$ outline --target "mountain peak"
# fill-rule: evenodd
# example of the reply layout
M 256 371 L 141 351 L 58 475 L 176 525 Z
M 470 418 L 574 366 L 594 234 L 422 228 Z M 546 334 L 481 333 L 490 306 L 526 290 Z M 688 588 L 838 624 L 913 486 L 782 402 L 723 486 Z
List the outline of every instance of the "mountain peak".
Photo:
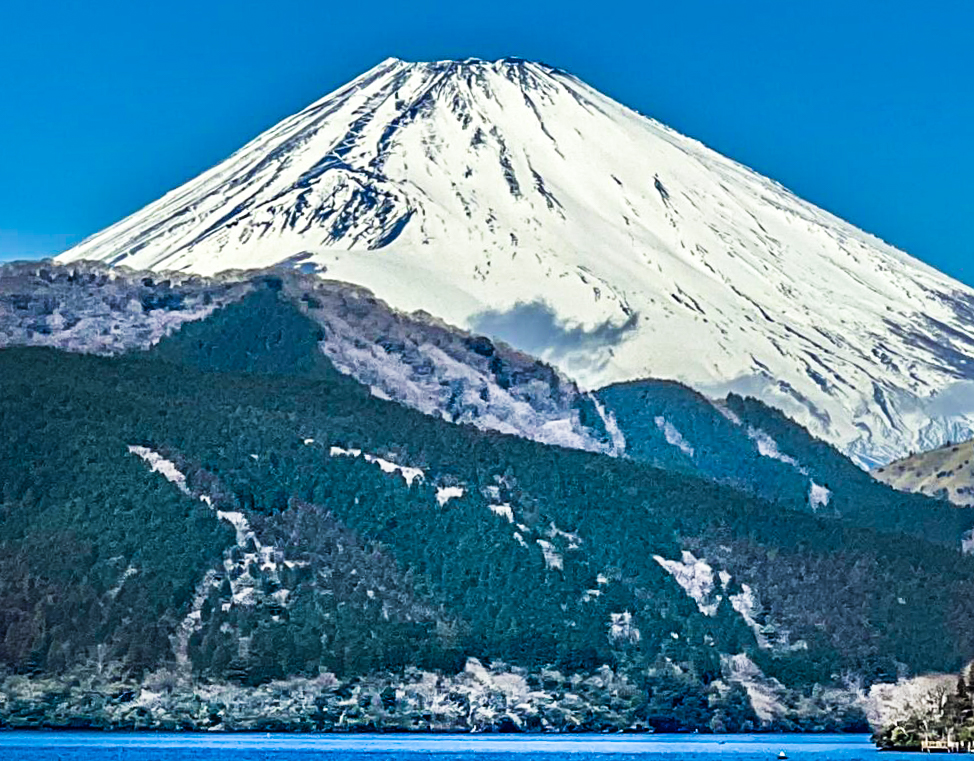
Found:
M 549 78 L 563 77 L 574 79 L 563 69 L 541 62 L 514 56 L 509 56 L 493 60 L 473 57 L 461 59 L 448 59 L 428 61 L 409 61 L 394 57 L 387 58 L 348 84 L 315 103 L 313 107 L 365 88 L 372 90 L 391 83 L 396 89 L 409 88 L 409 82 L 437 85 L 442 92 L 450 81 L 459 87 L 479 85 L 479 90 L 471 93 L 479 98 L 492 97 L 486 83 L 494 79 L 505 79 L 527 90 L 536 89 L 540 81 Z
M 974 291 L 790 193 L 778 184 L 607 97 L 560 69 L 514 57 L 410 63 L 390 58 L 261 135 L 219 165 L 62 255 L 60 260 L 95 259 L 134 267 L 208 273 L 281 265 L 365 286 L 398 309 L 423 310 L 457 326 L 496 337 L 555 365 L 588 387 L 646 377 L 673 379 L 715 396 L 734 391 L 759 397 L 866 463 L 883 461 L 974 427 L 974 410 L 932 422 L 926 411 L 933 396 L 974 377 Z
M 523 68 L 529 66 L 555 71 L 559 69 L 546 63 L 518 56 L 506 56 L 496 59 L 489 59 L 477 57 L 471 57 L 452 59 L 443 59 L 428 61 L 412 61 L 395 57 L 386 58 L 378 66 L 384 66 L 396 64 L 403 64 L 407 66 L 433 68 L 440 70 L 451 70 L 479 68 L 487 68 L 497 70 L 504 68 Z

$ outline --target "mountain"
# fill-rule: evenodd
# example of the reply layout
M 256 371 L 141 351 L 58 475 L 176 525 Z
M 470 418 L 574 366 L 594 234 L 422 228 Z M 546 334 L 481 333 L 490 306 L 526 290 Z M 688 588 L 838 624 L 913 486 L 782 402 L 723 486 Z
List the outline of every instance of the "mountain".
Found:
M 365 286 L 396 309 L 423 311 L 476 333 L 495 337 L 557 366 L 588 389 L 648 377 L 676 380 L 715 397 L 731 391 L 758 397 L 865 464 L 880 463 L 973 432 L 974 291 L 796 196 L 778 184 L 607 97 L 559 68 L 517 59 L 412 63 L 390 59 L 268 130 L 222 163 L 60 256 L 62 262 L 92 259 L 139 268 L 207 274 L 279 264 Z
M 926 496 L 905 494 L 876 481 L 837 450 L 757 399 L 731 394 L 717 401 L 672 381 L 647 380 L 618 384 L 588 394 L 546 364 L 487 338 L 467 333 L 421 314 L 403 315 L 361 288 L 282 268 L 233 272 L 214 277 L 176 275 L 162 279 L 150 273 L 96 264 L 27 263 L 0 265 L 0 346 L 48 346 L 86 353 L 118 355 L 149 350 L 166 359 L 173 342 L 161 340 L 179 329 L 192 336 L 201 320 L 208 339 L 180 356 L 179 363 L 212 369 L 218 353 L 220 370 L 305 378 L 351 377 L 375 397 L 395 401 L 434 417 L 549 444 L 619 456 L 723 484 L 791 509 L 811 512 L 882 531 L 901 531 L 956 548 L 967 547 L 974 520 L 969 511 L 949 509 Z M 267 299 L 291 304 L 290 320 L 266 321 Z
M 952 443 L 930 451 L 914 454 L 873 470 L 872 475 L 878 480 L 904 492 L 914 492 L 949 501 L 960 506 L 974 506 L 974 439 L 959 443 Z
M 598 391 L 596 395 L 626 443 L 625 456 L 672 471 L 690 473 L 755 495 L 788 508 L 810 512 L 881 530 L 916 534 L 926 539 L 968 549 L 972 535 L 967 532 L 974 522 L 969 510 L 961 510 L 952 515 L 941 505 L 938 510 L 927 496 L 905 493 L 880 482 L 835 449 L 780 413 L 754 398 L 730 394 L 724 400 L 713 401 L 687 387 L 668 381 L 647 380 L 614 385 Z
M 908 536 L 891 520 L 878 531 L 857 523 L 855 516 L 813 515 L 689 473 L 457 424 L 386 399 L 331 362 L 321 324 L 282 278 L 266 275 L 235 287 L 247 292 L 144 348 L 107 356 L 40 346 L 0 348 L 0 658 L 4 666 L 0 723 L 5 726 L 346 729 L 818 729 L 862 728 L 861 687 L 906 673 L 955 669 L 974 656 L 974 559 L 923 538 L 922 517 Z M 142 297 L 154 313 L 164 286 L 135 281 Z M 964 514 L 928 500 L 932 513 Z

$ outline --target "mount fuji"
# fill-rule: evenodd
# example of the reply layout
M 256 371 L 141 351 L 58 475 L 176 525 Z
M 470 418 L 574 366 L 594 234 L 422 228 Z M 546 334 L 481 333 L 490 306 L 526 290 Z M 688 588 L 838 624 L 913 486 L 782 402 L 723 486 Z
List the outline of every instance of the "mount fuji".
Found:
M 495 336 L 560 368 L 588 389 L 645 377 L 679 380 L 713 397 L 732 391 L 755 396 L 777 407 L 866 466 L 974 432 L 974 291 L 793 194 L 779 184 L 616 102 L 561 69 L 519 59 L 416 62 L 388 59 L 353 81 L 271 128 L 217 166 L 59 256 L 58 261 L 95 260 L 134 268 L 207 274 L 279 265 L 366 287 L 398 310 L 422 310 L 464 329 Z

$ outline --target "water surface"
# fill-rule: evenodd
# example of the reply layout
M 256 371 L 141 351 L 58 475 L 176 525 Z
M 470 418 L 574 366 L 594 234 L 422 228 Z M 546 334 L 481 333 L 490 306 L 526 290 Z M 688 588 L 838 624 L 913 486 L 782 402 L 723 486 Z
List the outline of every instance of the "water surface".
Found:
M 0 732 L 0 758 L 45 761 L 275 761 L 335 761 L 339 759 L 388 761 L 392 759 L 448 761 L 507 761 L 515 758 L 525 761 L 552 761 L 569 758 L 573 761 L 685 761 L 718 761 L 717 756 L 726 756 L 732 761 L 776 761 L 778 753 L 784 750 L 790 761 L 879 761 L 879 755 L 866 735 L 740 735 L 720 736 L 698 735 L 595 735 L 573 736 L 467 735 L 355 735 L 223 734 L 43 732 Z M 912 754 L 882 753 L 882 761 L 916 761 Z

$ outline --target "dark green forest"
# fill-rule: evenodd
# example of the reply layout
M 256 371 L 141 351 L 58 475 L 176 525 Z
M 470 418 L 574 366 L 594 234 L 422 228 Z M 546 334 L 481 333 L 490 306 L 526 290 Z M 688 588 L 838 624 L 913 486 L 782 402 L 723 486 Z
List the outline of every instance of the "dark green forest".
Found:
M 185 657 L 196 678 L 258 685 L 288 676 L 331 672 L 342 678 L 415 667 L 453 674 L 469 659 L 588 674 L 606 663 L 639 685 L 643 719 L 660 728 L 705 727 L 714 709 L 708 687 L 722 676 L 721 654 L 747 653 L 766 675 L 806 693 L 852 672 L 868 682 L 910 671 L 957 669 L 974 656 L 974 561 L 942 545 L 958 538 L 966 520 L 928 500 L 888 500 L 817 450 L 814 465 L 836 495 L 835 509 L 815 516 L 799 501 L 785 475 L 761 494 L 704 478 L 694 468 L 671 467 L 559 448 L 443 421 L 380 399 L 333 368 L 317 348 L 321 330 L 281 297 L 272 278 L 255 294 L 184 328 L 148 351 L 107 358 L 35 348 L 0 349 L 0 662 L 13 672 L 47 674 L 97 660 L 120 661 L 133 676 Z M 731 576 L 712 590 L 713 616 L 702 611 L 653 556 L 677 560 L 687 550 Z M 809 443 L 747 399 L 728 402 L 810 463 Z M 174 462 L 187 479 L 185 494 L 127 449 L 144 446 Z M 356 450 L 425 472 L 411 484 L 362 457 L 331 455 L 331 447 Z M 753 627 L 731 605 L 747 583 L 761 601 Z M 217 510 L 246 517 L 254 535 L 241 543 Z M 198 603 L 199 619 L 180 654 L 178 631 Z M 464 491 L 441 505 L 437 490 L 450 486 Z M 631 613 L 631 625 L 613 628 L 613 615 Z M 490 508 L 509 504 L 514 523 Z M 246 578 L 249 599 L 234 598 Z
M 757 399 L 731 394 L 719 403 L 723 410 L 697 392 L 676 382 L 649 380 L 613 385 L 597 392 L 597 396 L 614 415 L 627 441 L 627 456 L 672 471 L 691 473 L 734 487 L 789 508 L 839 517 L 852 524 L 884 531 L 915 534 L 927 540 L 957 547 L 962 534 L 974 525 L 974 510 L 956 508 L 921 495 L 897 491 L 876 480 L 830 445 L 813 437 L 806 429 Z M 692 455 L 668 443 L 656 419 L 662 419 L 673 425 L 694 449 Z M 812 482 L 829 490 L 828 505 L 811 506 L 809 495 Z M 754 439 L 764 433 L 773 444 L 779 459 L 760 454 Z

